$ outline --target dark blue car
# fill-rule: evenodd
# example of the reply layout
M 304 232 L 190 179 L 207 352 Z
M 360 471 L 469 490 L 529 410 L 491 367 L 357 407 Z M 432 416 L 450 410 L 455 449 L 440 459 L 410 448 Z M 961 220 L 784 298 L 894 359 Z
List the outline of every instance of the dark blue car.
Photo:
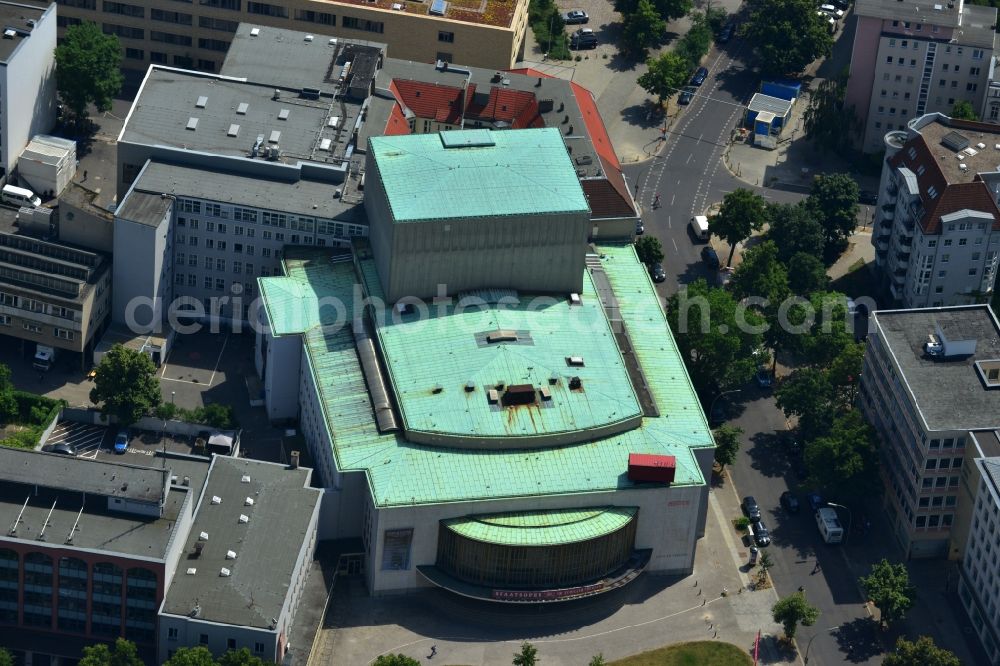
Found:
M 699 67 L 694 74 L 691 79 L 690 84 L 694 86 L 700 86 L 704 83 L 706 79 L 708 74 L 708 70 L 704 67 Z

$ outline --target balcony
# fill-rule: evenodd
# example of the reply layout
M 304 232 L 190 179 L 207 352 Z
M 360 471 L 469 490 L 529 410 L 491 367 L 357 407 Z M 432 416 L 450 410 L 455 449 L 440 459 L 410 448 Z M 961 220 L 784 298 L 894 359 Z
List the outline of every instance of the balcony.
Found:
M 897 268 L 893 273 L 892 279 L 892 283 L 898 285 L 902 285 L 905 283 L 906 273 L 907 272 L 905 268 Z
M 884 235 L 876 238 L 874 242 L 875 248 L 878 253 L 885 254 L 889 247 L 889 235 Z
M 905 275 L 905 270 L 908 266 L 909 257 L 910 257 L 909 253 L 905 253 L 901 254 L 896 254 L 896 265 L 897 269 L 903 269 Z

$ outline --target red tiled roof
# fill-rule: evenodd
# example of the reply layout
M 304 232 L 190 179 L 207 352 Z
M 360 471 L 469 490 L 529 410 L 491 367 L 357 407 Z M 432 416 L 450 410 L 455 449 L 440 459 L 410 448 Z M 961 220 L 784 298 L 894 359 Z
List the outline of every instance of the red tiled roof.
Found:
M 417 117 L 425 119 L 433 119 L 439 122 L 449 124 L 457 124 L 460 120 L 462 89 L 456 87 L 418 81 L 393 79 L 391 87 L 398 101 L 410 109 Z
M 383 133 L 387 136 L 406 135 L 411 133 L 410 127 L 403 113 L 401 106 L 398 103 L 393 105 Z
M 906 142 L 901 150 L 889 160 L 893 168 L 906 167 L 916 175 L 921 202 L 926 212 L 919 222 L 924 234 L 938 234 L 941 230 L 941 217 L 964 209 L 975 210 L 990 213 L 994 218 L 993 230 L 1000 230 L 1000 209 L 986 185 L 977 174 L 972 182 L 949 184 L 947 179 L 930 150 L 923 136 L 918 136 Z M 928 193 L 932 187 L 940 194 L 932 200 Z M 910 159 L 909 155 L 910 148 L 914 149 L 916 157 Z
M 473 118 L 483 120 L 509 122 L 514 129 L 545 126 L 539 114 L 537 98 L 533 93 L 529 92 L 496 87 L 491 88 L 489 98 L 486 105 L 477 105 L 474 100 L 475 84 L 469 84 L 469 102 L 467 106 L 467 118 Z
M 599 157 L 606 176 L 604 179 L 581 179 L 581 185 L 590 205 L 593 218 L 598 219 L 607 218 L 634 217 L 639 214 L 633 207 L 632 199 L 628 192 L 623 174 L 609 165 L 603 157 Z

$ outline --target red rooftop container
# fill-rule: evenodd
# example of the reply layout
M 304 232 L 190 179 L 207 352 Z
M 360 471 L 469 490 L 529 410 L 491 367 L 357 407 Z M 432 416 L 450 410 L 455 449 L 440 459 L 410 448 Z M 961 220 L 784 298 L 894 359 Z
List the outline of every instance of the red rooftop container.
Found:
M 676 456 L 663 455 L 630 453 L 628 464 L 628 479 L 635 482 L 649 482 L 672 483 L 675 477 L 676 467 Z

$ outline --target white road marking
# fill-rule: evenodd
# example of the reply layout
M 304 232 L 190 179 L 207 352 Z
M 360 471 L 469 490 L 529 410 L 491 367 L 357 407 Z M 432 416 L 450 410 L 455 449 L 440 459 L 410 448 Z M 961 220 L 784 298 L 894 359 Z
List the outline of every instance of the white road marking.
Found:
M 228 342 L 228 334 L 224 340 L 224 341 L 218 357 L 217 358 L 208 386 L 212 386 L 213 381 L 225 350 L 226 346 Z
M 675 239 L 673 238 L 671 238 L 674 247 L 675 253 L 679 254 L 679 250 Z
M 671 221 L 672 223 L 672 218 L 669 214 L 668 216 L 668 228 L 672 228 L 672 226 Z

